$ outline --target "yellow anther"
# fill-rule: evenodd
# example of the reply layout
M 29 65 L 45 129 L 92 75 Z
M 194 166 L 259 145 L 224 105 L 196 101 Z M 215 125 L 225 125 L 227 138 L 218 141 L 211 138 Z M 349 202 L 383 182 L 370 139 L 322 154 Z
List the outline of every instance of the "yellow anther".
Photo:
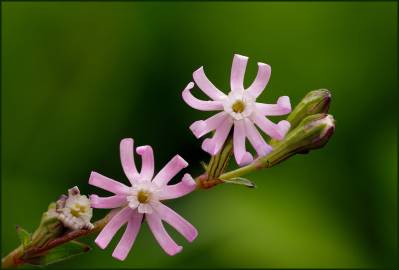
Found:
M 241 113 L 245 110 L 245 106 L 244 102 L 240 101 L 242 100 L 237 100 L 232 106 L 232 110 L 236 113 Z
M 141 203 L 147 203 L 149 201 L 150 197 L 150 196 L 149 192 L 141 190 L 141 191 L 138 192 L 137 197 L 138 201 Z

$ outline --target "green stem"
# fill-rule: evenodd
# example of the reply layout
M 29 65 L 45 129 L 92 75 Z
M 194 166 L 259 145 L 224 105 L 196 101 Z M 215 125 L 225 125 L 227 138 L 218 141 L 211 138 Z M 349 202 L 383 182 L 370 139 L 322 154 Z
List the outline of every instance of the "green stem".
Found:
M 72 231 L 62 236 L 51 241 L 43 247 L 38 248 L 34 250 L 28 251 L 36 254 L 40 254 L 65 243 L 84 236 L 99 232 L 108 222 L 112 215 L 111 212 L 103 218 L 95 222 L 93 229 L 89 230 L 84 229 L 80 230 Z M 25 252 L 22 244 L 15 249 L 9 253 L 9 254 L 2 258 L 2 269 L 14 268 L 21 265 L 25 263 L 23 259 Z
M 2 269 L 6 269 L 16 267 L 24 263 L 25 262 L 21 259 L 19 259 L 23 256 L 24 250 L 22 245 L 20 245 L 6 256 L 3 258 L 2 259 Z
M 219 178 L 224 180 L 228 180 L 234 178 L 239 177 L 246 174 L 250 173 L 256 170 L 258 170 L 257 169 L 254 163 L 249 165 L 245 166 L 235 170 L 222 174 Z

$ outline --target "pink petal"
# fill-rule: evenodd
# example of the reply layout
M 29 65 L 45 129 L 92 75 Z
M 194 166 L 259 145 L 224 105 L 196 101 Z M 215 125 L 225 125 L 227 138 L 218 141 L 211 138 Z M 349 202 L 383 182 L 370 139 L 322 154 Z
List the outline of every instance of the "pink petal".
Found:
M 92 209 L 93 208 L 99 208 L 108 209 L 120 207 L 125 204 L 127 203 L 126 196 L 124 195 L 116 195 L 108 197 L 99 197 L 98 195 L 92 194 L 94 195 L 90 195 L 90 200 Z
M 205 120 L 200 120 L 193 123 L 190 127 L 190 129 L 196 137 L 197 138 L 199 138 L 217 128 L 228 116 L 227 112 L 222 111 Z
M 230 82 L 232 91 L 240 91 L 244 90 L 244 84 L 243 86 L 245 74 L 248 59 L 249 58 L 238 54 L 235 54 L 233 59 L 233 63 L 232 65 Z
M 272 147 L 271 146 L 267 144 L 254 125 L 249 119 L 245 119 L 245 127 L 247 136 L 250 142 L 256 151 L 259 157 L 265 156 L 268 154 L 272 151 Z
M 244 121 L 240 120 L 239 121 L 235 121 L 234 125 L 233 142 L 234 154 L 237 164 L 241 166 L 251 163 L 253 159 L 252 155 L 248 152 L 246 151 L 245 142 L 246 134 L 245 129 L 245 125 Z
M 149 181 L 153 178 L 154 170 L 154 158 L 153 151 L 151 147 L 152 146 L 145 145 L 147 146 L 143 146 L 137 147 L 136 152 L 140 155 L 142 156 L 142 167 L 140 173 L 140 180 L 143 181 Z
M 215 155 L 220 151 L 224 144 L 228 136 L 230 131 L 233 124 L 231 118 L 226 118 L 224 122 L 220 124 L 220 126 L 216 129 L 215 134 L 211 139 L 209 138 L 205 139 L 203 143 L 202 144 L 202 149 L 207 152 L 211 155 Z
M 120 228 L 126 223 L 128 219 L 132 217 L 133 213 L 132 209 L 128 207 L 125 207 L 112 217 L 110 221 L 106 224 L 102 231 L 99 234 L 95 240 L 95 242 L 101 249 L 105 249 L 112 239 L 113 237 Z
M 226 95 L 214 86 L 209 80 L 205 74 L 204 71 L 203 67 L 200 67 L 200 68 L 193 72 L 193 78 L 195 82 L 202 91 L 212 99 L 218 101 L 226 97 Z
M 160 198 L 160 200 L 165 200 L 178 198 L 188 194 L 191 192 L 196 189 L 196 183 L 190 174 L 185 174 L 181 181 L 178 183 L 173 185 L 169 185 L 165 186 L 161 193 Z
M 259 112 L 263 115 L 266 116 L 276 116 L 283 115 L 287 114 L 291 112 L 291 107 L 290 100 L 288 96 L 282 96 L 278 99 L 277 104 L 268 104 L 256 103 L 256 107 Z
M 122 237 L 117 246 L 113 252 L 112 256 L 117 259 L 122 261 L 125 260 L 134 243 L 141 226 L 143 217 L 143 214 L 140 214 L 136 212 L 133 212 L 133 214 L 129 220 L 125 231 Z
M 255 79 L 251 85 L 247 90 L 254 98 L 258 97 L 263 91 L 267 84 L 270 78 L 271 72 L 271 68 L 269 65 L 262 63 L 258 63 L 258 70 L 257 75 Z
M 166 231 L 163 225 L 162 224 L 160 217 L 155 213 L 154 213 L 150 215 L 146 215 L 146 219 L 150 229 L 159 244 L 168 255 L 172 256 L 182 251 L 182 247 L 176 244 Z
M 133 139 L 129 138 L 126 138 L 120 141 L 120 157 L 122 166 L 125 173 L 131 184 L 132 183 L 133 184 L 138 175 L 134 160 L 134 143 Z
M 219 101 L 206 101 L 200 100 L 193 96 L 191 92 L 190 91 L 194 86 L 195 85 L 191 82 L 190 82 L 183 91 L 182 94 L 183 100 L 190 106 L 195 109 L 205 111 L 209 111 L 222 110 L 223 106 L 221 102 Z
M 182 217 L 174 211 L 168 207 L 162 204 L 159 204 L 156 209 L 157 213 L 159 214 L 160 218 L 169 224 L 173 227 L 181 234 L 187 239 L 187 241 L 191 242 L 197 237 L 198 233 L 195 227 Z
M 256 125 L 272 138 L 279 140 L 283 139 L 285 135 L 289 128 L 289 122 L 285 120 L 279 122 L 281 123 L 277 124 L 276 124 L 270 121 L 270 120 L 263 116 L 258 113 L 254 113 L 252 117 Z
M 291 125 L 287 120 L 282 120 L 276 125 L 278 125 L 283 135 L 283 139 L 284 138 L 286 134 L 289 130 Z
M 129 192 L 129 188 L 123 184 L 112 179 L 104 176 L 98 173 L 93 171 L 90 176 L 89 180 L 89 184 L 98 187 L 116 194 L 125 194 Z
M 158 186 L 162 186 L 167 184 L 174 176 L 184 168 L 188 166 L 188 164 L 181 156 L 177 155 L 176 155 L 161 169 L 153 180 L 153 183 L 157 184 Z

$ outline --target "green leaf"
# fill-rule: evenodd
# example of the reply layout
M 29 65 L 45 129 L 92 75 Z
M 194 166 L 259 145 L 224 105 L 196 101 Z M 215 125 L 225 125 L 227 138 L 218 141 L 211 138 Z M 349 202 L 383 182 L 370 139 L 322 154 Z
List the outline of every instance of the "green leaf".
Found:
M 31 241 L 31 234 L 27 231 L 18 225 L 17 224 L 16 229 L 17 233 L 23 247 L 26 248 L 29 244 Z
M 228 180 L 220 179 L 221 180 L 225 183 L 235 184 L 239 185 L 243 185 L 250 188 L 256 188 L 256 184 L 251 181 L 245 178 L 240 177 L 236 177 Z
M 71 257 L 85 253 L 91 250 L 90 246 L 77 241 L 71 241 L 67 243 L 50 250 L 43 255 L 36 256 L 34 257 L 25 259 L 29 264 L 44 266 L 58 262 L 71 258 Z

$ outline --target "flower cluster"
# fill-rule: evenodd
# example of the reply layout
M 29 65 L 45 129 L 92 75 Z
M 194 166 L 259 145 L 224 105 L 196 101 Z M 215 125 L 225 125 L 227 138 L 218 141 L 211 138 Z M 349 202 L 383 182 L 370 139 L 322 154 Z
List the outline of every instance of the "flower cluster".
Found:
M 198 232 L 192 225 L 160 201 L 181 197 L 193 191 L 196 187 L 196 183 L 189 174 L 185 174 L 183 178 L 178 184 L 168 185 L 168 183 L 177 173 L 188 165 L 184 159 L 177 155 L 154 177 L 154 160 L 153 151 L 150 146 L 137 147 L 136 151 L 142 158 L 142 166 L 140 174 L 136 168 L 134 158 L 133 139 L 123 139 L 120 144 L 120 156 L 123 169 L 130 183 L 130 187 L 95 172 L 91 173 L 89 183 L 115 194 L 109 197 L 90 196 L 92 208 L 119 209 L 94 241 L 101 248 L 106 248 L 115 234 L 123 225 L 127 224 L 125 232 L 113 253 L 113 257 L 123 261 L 132 247 L 141 226 L 143 220 L 145 220 L 157 241 L 167 254 L 174 255 L 182 250 L 181 246 L 177 245 L 165 230 L 162 221 L 168 223 L 184 236 L 190 242 L 196 238 Z M 258 73 L 253 83 L 245 90 L 243 83 L 248 58 L 240 55 L 234 55 L 231 73 L 231 90 L 228 96 L 215 87 L 207 78 L 202 67 L 192 73 L 196 85 L 213 100 L 205 101 L 195 98 L 190 91 L 194 86 L 194 82 L 190 82 L 182 93 L 183 98 L 187 104 L 196 109 L 204 111 L 222 111 L 207 119 L 195 122 L 189 127 L 195 136 L 199 138 L 210 132 L 215 131 L 214 137 L 203 140 L 202 149 L 212 155 L 216 155 L 222 149 L 232 130 L 233 147 L 235 159 L 239 165 L 244 165 L 252 162 L 254 158 L 246 149 L 245 142 L 247 138 L 261 158 L 271 152 L 272 148 L 262 137 L 256 126 L 272 138 L 279 140 L 283 139 L 290 127 L 290 122 L 283 120 L 275 124 L 264 116 L 284 115 L 291 111 L 290 99 L 285 95 L 278 99 L 276 104 L 264 104 L 256 102 L 256 98 L 260 95 L 269 81 L 271 69 L 268 64 L 258 63 Z
M 88 251 L 90 247 L 73 239 L 101 230 L 94 242 L 102 249 L 105 249 L 120 229 L 125 226 L 125 230 L 114 250 L 112 256 L 119 260 L 125 260 L 133 246 L 142 224 L 146 223 L 158 243 L 167 254 L 172 256 L 182 251 L 182 247 L 173 240 L 164 227 L 165 222 L 181 234 L 187 241 L 192 242 L 198 235 L 197 229 L 190 223 L 166 205 L 165 201 L 185 196 L 198 188 L 207 189 L 221 183 L 230 183 L 252 187 L 256 185 L 241 175 L 264 168 L 269 168 L 298 153 L 306 153 L 311 150 L 323 147 L 329 140 L 335 129 L 335 120 L 328 112 L 331 96 L 329 90 L 321 89 L 310 92 L 292 111 L 289 96 L 280 96 L 275 104 L 265 104 L 256 101 L 268 84 L 271 73 L 271 67 L 264 63 L 258 63 L 257 75 L 249 87 L 243 87 L 248 57 L 236 54 L 233 59 L 230 81 L 230 92 L 226 94 L 219 90 L 207 77 L 202 66 L 193 73 L 193 82 L 189 82 L 182 93 L 183 100 L 192 108 L 203 111 L 219 111 L 207 119 L 194 122 L 189 128 L 196 137 L 200 138 L 211 132 L 213 137 L 204 139 L 201 148 L 212 156 L 208 164 L 204 164 L 205 172 L 194 180 L 191 175 L 186 173 L 178 183 L 170 184 L 171 180 L 189 164 L 177 154 L 156 175 L 153 149 L 148 145 L 135 148 L 133 139 L 129 138 L 122 139 L 120 143 L 120 158 L 122 167 L 129 184 L 125 184 L 92 171 L 88 183 L 113 194 L 105 198 L 92 193 L 89 198 L 81 194 L 77 187 L 68 190 L 68 196 L 63 195 L 56 203 L 52 202 L 43 216 L 39 226 L 32 235 L 19 227 L 17 231 L 21 241 L 21 246 L 2 259 L 2 268 L 28 263 L 39 265 L 47 265 Z M 91 224 L 93 208 L 112 209 L 106 217 Z M 246 166 L 229 172 L 225 171 L 232 154 L 239 166 Z M 211 100 L 199 100 L 191 92 L 195 85 Z M 289 114 L 288 118 L 275 123 L 268 119 L 269 116 L 279 116 Z M 256 158 L 246 147 L 247 139 L 257 153 Z M 141 157 L 141 170 L 136 167 L 135 152 Z M 264 139 L 261 131 L 271 138 L 268 142 Z M 66 243 L 61 249 L 52 249 Z

